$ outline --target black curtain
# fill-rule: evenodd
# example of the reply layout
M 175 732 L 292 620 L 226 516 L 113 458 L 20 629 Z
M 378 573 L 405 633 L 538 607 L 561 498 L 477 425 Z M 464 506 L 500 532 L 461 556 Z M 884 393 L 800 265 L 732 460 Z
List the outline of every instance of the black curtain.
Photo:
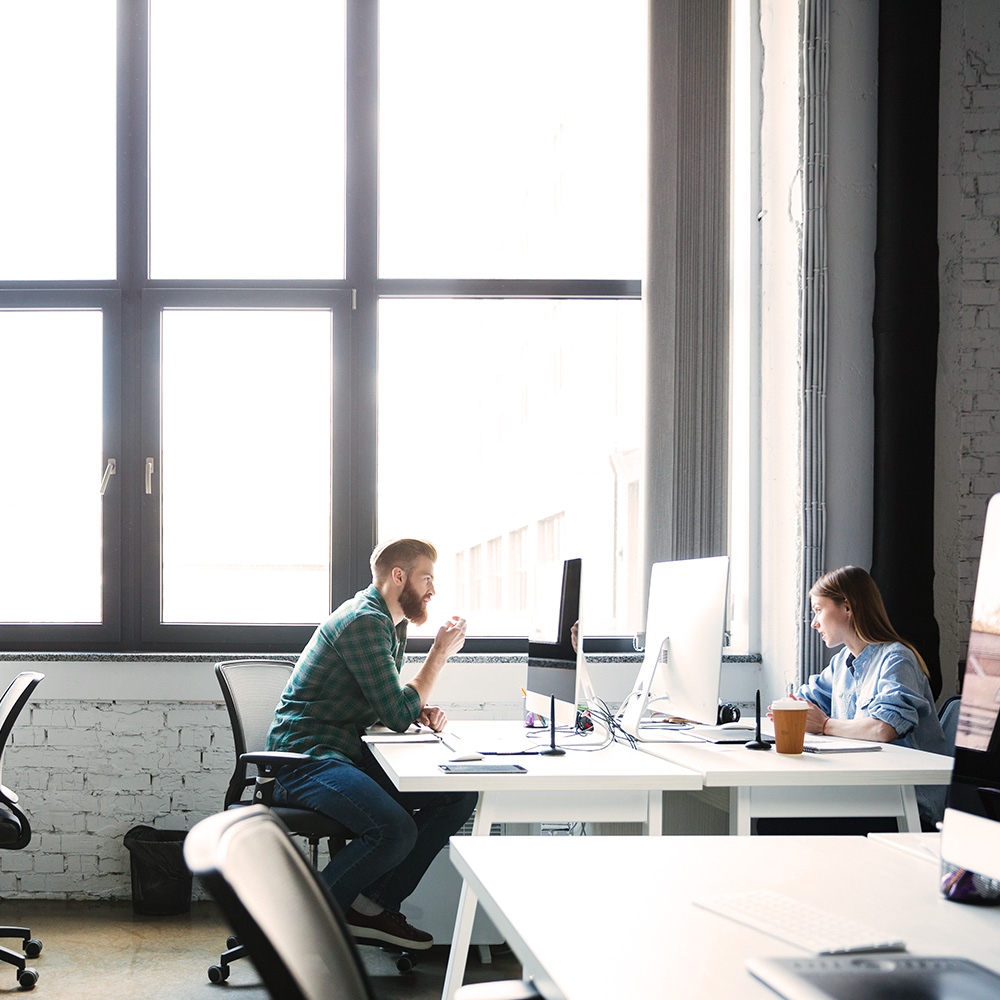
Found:
M 917 647 L 928 665 L 935 698 L 941 691 L 939 632 L 933 609 L 933 515 L 935 399 L 939 313 L 937 227 L 939 57 L 941 9 L 939 0 L 881 0 L 879 14 L 877 239 L 875 259 L 875 299 L 873 323 L 875 374 L 873 575 L 882 592 L 890 618 L 897 631 Z

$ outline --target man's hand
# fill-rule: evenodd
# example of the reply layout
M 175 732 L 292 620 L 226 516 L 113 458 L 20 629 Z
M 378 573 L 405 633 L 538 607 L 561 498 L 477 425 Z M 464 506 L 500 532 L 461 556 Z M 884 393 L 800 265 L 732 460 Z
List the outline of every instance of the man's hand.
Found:
M 433 706 L 425 706 L 421 711 L 417 721 L 437 732 L 443 731 L 447 723 L 447 718 L 444 712 L 441 708 Z
M 431 651 L 437 650 L 445 659 L 460 651 L 464 644 L 467 624 L 465 619 L 458 616 L 454 616 L 438 630 Z

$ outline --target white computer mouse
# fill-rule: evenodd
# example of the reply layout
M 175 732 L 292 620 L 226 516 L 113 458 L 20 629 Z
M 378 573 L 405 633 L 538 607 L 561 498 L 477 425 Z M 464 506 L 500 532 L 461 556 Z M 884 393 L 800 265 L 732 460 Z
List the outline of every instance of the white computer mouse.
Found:
M 742 720 L 723 723 L 719 728 L 723 730 L 746 730 L 751 731 L 755 729 L 755 722 L 750 720 Z
M 483 758 L 482 754 L 475 752 L 469 752 L 467 753 L 458 754 L 449 758 L 449 763 L 466 762 L 481 761 Z

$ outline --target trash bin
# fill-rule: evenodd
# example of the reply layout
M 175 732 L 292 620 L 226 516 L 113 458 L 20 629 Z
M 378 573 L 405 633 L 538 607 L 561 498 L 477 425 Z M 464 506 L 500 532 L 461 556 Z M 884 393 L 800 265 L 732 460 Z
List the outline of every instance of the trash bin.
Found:
M 124 843 L 130 854 L 133 909 L 135 913 L 147 915 L 174 915 L 190 911 L 192 891 L 192 876 L 183 859 L 183 842 L 187 832 L 174 830 L 159 830 L 141 824 L 129 830 L 124 837 Z

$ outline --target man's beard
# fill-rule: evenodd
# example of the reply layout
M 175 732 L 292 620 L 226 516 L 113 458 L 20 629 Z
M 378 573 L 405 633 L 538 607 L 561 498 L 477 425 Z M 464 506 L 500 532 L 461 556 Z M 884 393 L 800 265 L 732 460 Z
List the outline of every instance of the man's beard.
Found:
M 399 598 L 399 604 L 407 620 L 415 625 L 422 625 L 427 621 L 428 611 L 422 597 L 407 579 Z

